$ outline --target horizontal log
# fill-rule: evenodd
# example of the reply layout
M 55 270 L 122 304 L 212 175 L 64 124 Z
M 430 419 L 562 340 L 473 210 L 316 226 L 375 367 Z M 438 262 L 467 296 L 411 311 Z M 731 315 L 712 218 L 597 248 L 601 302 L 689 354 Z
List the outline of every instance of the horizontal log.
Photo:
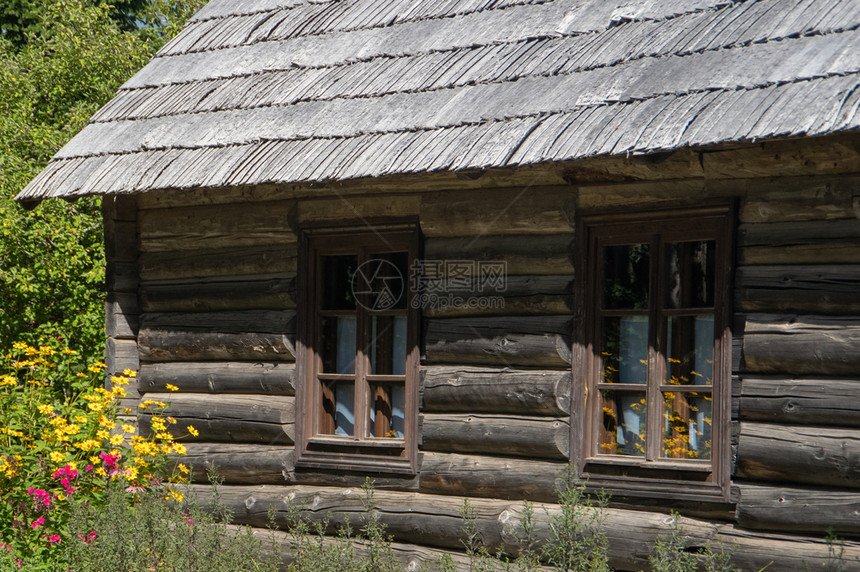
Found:
M 334 226 L 343 225 L 344 221 L 359 221 L 413 217 L 418 216 L 421 199 L 420 194 L 413 194 L 393 193 L 393 194 L 347 197 L 337 194 L 322 194 L 310 199 L 299 202 L 297 206 L 297 224 L 315 223 L 319 224 L 329 222 Z
M 740 263 L 748 265 L 791 264 L 856 264 L 860 257 L 860 223 L 855 219 L 829 221 L 785 222 L 765 224 L 744 224 L 739 227 Z
M 504 262 L 507 276 L 524 275 L 571 275 L 573 271 L 572 259 L 573 235 L 567 232 L 560 234 L 543 234 L 527 236 L 495 235 L 490 236 L 444 237 L 428 238 L 424 244 L 424 259 L 428 261 L 458 261 L 465 260 L 478 262 L 483 261 Z
M 427 364 L 476 364 L 503 367 L 525 366 L 554 367 L 564 367 L 570 364 L 571 324 L 570 315 L 536 317 L 524 316 L 440 319 L 427 320 L 425 339 L 425 358 Z
M 172 282 L 168 284 L 144 282 L 140 289 L 141 308 L 146 312 L 206 312 L 232 310 L 281 310 L 295 308 L 295 274 L 285 275 L 253 276 L 215 281 L 209 280 L 201 280 L 185 282 Z
M 157 405 L 149 404 L 149 408 L 142 410 L 141 427 L 149 427 L 149 422 L 145 419 L 154 412 L 161 416 L 171 416 L 178 422 L 167 427 L 174 436 L 190 441 L 213 442 L 260 443 L 270 445 L 293 445 L 294 439 L 295 401 L 293 397 L 230 394 L 226 395 L 163 393 L 146 393 L 141 396 L 141 403 L 146 406 L 148 401 L 167 404 L 163 410 Z M 192 437 L 186 429 L 191 424 L 200 434 Z
M 138 341 L 142 360 L 149 361 L 293 361 L 295 357 L 294 343 L 295 311 L 243 311 L 238 312 L 186 313 L 148 313 L 143 315 Z
M 293 470 L 294 464 L 293 448 L 288 446 L 260 445 L 256 444 L 200 443 L 187 443 L 186 448 L 186 455 L 172 457 L 174 463 L 183 463 L 191 472 L 191 481 L 197 483 L 210 483 L 210 474 L 226 484 L 282 484 L 286 482 L 286 476 Z
M 856 175 L 834 176 L 780 177 L 756 182 L 755 188 L 750 188 L 741 207 L 739 217 L 742 222 L 771 222 L 845 219 L 855 217 L 853 206 L 853 195 L 860 181 Z
M 153 362 L 180 361 L 274 361 L 295 361 L 295 344 L 292 336 L 273 333 L 218 333 L 193 331 L 185 332 L 154 330 L 145 329 L 140 332 L 138 339 L 141 360 Z
M 266 202 L 235 205 L 208 205 L 139 211 L 138 219 L 139 247 L 142 252 L 159 252 L 260 245 L 290 244 L 296 242 L 296 236 L 287 223 L 295 204 L 285 201 Z
M 186 332 L 192 331 L 226 333 L 242 333 L 246 332 L 265 333 L 295 333 L 295 318 L 296 312 L 292 310 L 247 310 L 245 311 L 201 312 L 184 313 L 180 312 L 160 313 L 146 313 L 142 315 L 141 329 Z
M 468 453 L 485 453 L 509 456 L 565 460 L 569 454 L 570 432 L 569 424 L 564 419 L 552 418 L 465 414 L 424 414 L 423 419 L 423 447 L 425 451 Z
M 608 537 L 610 566 L 619 570 L 640 570 L 648 568 L 648 557 L 657 538 L 665 538 L 680 527 L 685 550 L 693 552 L 704 546 L 732 552 L 731 561 L 742 570 L 761 570 L 765 568 L 770 572 L 795 572 L 805 567 L 818 568 L 831 561 L 827 543 L 824 539 L 742 530 L 731 525 L 644 511 L 605 508 L 600 519 Z M 247 487 L 225 486 L 219 488 L 220 501 L 233 511 L 235 522 L 260 527 L 266 526 L 269 509 L 273 509 L 276 522 L 285 530 L 290 506 L 299 507 L 310 520 L 330 519 L 331 532 L 348 514 L 351 522 L 359 522 L 365 507 L 365 494 L 357 488 L 335 488 L 292 486 L 267 486 Z M 463 537 L 461 512 L 465 497 L 376 490 L 370 506 L 395 542 L 461 550 Z M 511 501 L 488 499 L 469 499 L 474 515 L 473 525 L 481 542 L 492 553 L 501 550 L 514 554 L 521 548 L 524 536 L 521 529 L 522 505 Z M 534 538 L 541 542 L 549 537 L 549 518 L 561 513 L 560 505 L 546 503 L 534 505 Z M 860 542 L 844 542 L 844 558 L 849 563 L 860 556 Z M 210 487 L 193 485 L 188 493 L 198 496 L 204 506 L 212 494 Z
M 423 194 L 421 198 L 420 217 L 422 233 L 428 237 L 515 234 L 527 234 L 570 233 L 573 226 L 575 196 L 568 185 L 555 187 L 499 189 L 492 193 L 493 201 L 487 201 L 487 191 L 467 191 L 461 190 Z
M 823 314 L 860 314 L 860 265 L 852 264 L 838 265 L 747 266 L 738 268 L 736 278 L 738 285 L 741 310 L 759 312 L 805 312 Z
M 430 412 L 518 413 L 529 415 L 562 415 L 570 413 L 571 371 L 493 369 L 470 367 L 429 366 L 422 369 L 423 411 Z
M 294 385 L 295 363 L 257 362 L 253 363 L 233 362 L 169 362 L 165 363 L 143 363 L 138 377 L 141 389 L 145 392 L 165 392 L 165 384 L 175 385 L 180 393 L 227 393 L 294 395 L 295 391 Z
M 742 419 L 798 424 L 815 424 L 860 427 L 860 380 L 824 378 L 811 379 L 787 379 L 783 377 L 747 377 L 742 381 L 739 414 Z
M 747 372 L 827 375 L 853 375 L 860 369 L 860 317 L 833 317 L 754 314 L 746 317 L 743 346 L 746 368 Z
M 808 426 L 797 427 L 750 422 L 742 422 L 737 454 L 737 476 L 754 480 L 778 481 L 784 483 L 827 485 L 845 488 L 860 488 L 860 432 L 854 429 Z
M 117 339 L 108 337 L 106 341 L 105 357 L 106 369 L 105 373 L 109 375 L 122 373 L 126 369 L 134 371 L 138 371 L 140 367 L 140 356 L 138 350 L 138 344 L 132 339 Z
M 856 144 L 856 140 L 849 135 L 836 136 L 824 138 L 796 138 L 784 140 L 773 140 L 747 145 L 737 146 L 727 143 L 726 148 L 711 152 L 702 153 L 701 159 L 706 178 L 716 178 L 761 177 L 799 175 L 820 175 L 857 172 L 856 166 L 860 157 Z
M 507 275 L 502 278 L 498 287 L 484 287 L 480 281 L 480 277 L 474 277 L 473 287 L 466 289 L 453 289 L 443 284 L 443 292 L 426 292 L 421 294 L 419 298 L 424 315 L 431 317 L 448 317 L 465 316 L 562 314 L 571 312 L 573 282 L 570 275 Z
M 423 492 L 441 494 L 518 500 L 524 498 L 532 501 L 551 502 L 557 500 L 557 487 L 560 483 L 559 477 L 568 466 L 566 462 L 499 457 L 482 455 L 471 455 L 425 452 L 422 456 L 419 490 Z
M 776 487 L 747 484 L 739 485 L 740 495 L 737 511 L 738 525 L 750 529 L 781 531 L 796 533 L 813 533 L 823 535 L 829 530 L 838 535 L 856 537 L 860 536 L 860 495 L 855 491 L 838 491 L 821 489 Z
M 285 245 L 279 246 L 264 245 L 257 246 L 214 248 L 186 251 L 149 252 L 141 254 L 138 262 L 141 281 L 174 280 L 212 277 L 296 273 L 296 265 L 297 249 L 295 245 Z

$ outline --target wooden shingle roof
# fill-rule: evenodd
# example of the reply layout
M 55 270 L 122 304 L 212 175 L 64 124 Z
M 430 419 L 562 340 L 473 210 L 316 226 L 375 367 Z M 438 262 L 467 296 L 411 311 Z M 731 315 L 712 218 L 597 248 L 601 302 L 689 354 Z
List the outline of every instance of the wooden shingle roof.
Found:
M 19 196 L 20 200 L 178 188 L 335 180 L 433 171 L 515 166 L 612 154 L 646 153 L 724 142 L 833 133 L 860 127 L 860 0 L 213 0 L 69 142 Z

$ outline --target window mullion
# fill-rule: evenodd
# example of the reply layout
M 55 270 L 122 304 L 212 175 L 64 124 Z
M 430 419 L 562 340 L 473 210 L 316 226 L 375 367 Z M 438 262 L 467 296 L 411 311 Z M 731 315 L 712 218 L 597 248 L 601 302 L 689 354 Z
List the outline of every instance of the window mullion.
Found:
M 364 440 L 368 435 L 367 420 L 369 416 L 367 409 L 369 401 L 369 392 L 366 379 L 369 368 L 368 348 L 370 336 L 369 330 L 370 322 L 366 307 L 368 300 L 356 300 L 356 347 L 354 402 L 355 428 L 355 439 Z M 368 258 L 367 247 L 362 247 L 359 253 L 358 262 L 359 268 Z
M 649 352 L 647 395 L 646 441 L 646 461 L 654 461 L 659 457 L 662 434 L 661 422 L 662 418 L 662 398 L 660 386 L 665 376 L 665 365 L 661 355 L 664 350 L 662 340 L 664 327 L 661 309 L 662 307 L 664 283 L 664 254 L 660 237 L 656 235 L 652 238 L 651 247 L 652 254 L 651 262 L 649 313 Z

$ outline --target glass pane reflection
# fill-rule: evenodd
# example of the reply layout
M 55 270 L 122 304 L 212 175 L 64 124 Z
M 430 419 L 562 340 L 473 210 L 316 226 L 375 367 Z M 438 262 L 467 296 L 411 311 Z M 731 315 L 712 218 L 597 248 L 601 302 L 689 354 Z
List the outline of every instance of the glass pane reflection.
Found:
M 356 348 L 356 319 L 353 315 L 345 317 L 326 317 L 322 319 L 322 349 L 323 373 L 354 374 L 355 370 Z
M 598 452 L 601 454 L 641 456 L 645 456 L 646 424 L 646 416 L 647 412 L 645 392 L 624 392 L 608 390 L 601 390 L 601 410 L 602 410 Z
M 604 268 L 603 309 L 647 309 L 649 305 L 648 301 L 649 293 L 650 244 L 627 245 L 604 247 Z
M 406 347 L 406 316 L 373 316 L 372 322 L 371 370 L 373 374 L 382 375 L 405 375 Z
M 713 381 L 713 366 L 715 333 L 714 328 L 714 316 L 709 314 L 674 317 L 667 319 L 667 352 L 668 356 L 667 379 L 666 383 L 674 385 L 710 385 Z
M 648 339 L 648 318 L 643 316 L 603 318 L 602 366 L 603 366 L 603 383 L 630 383 L 645 384 L 647 377 Z
M 665 248 L 666 264 L 666 294 L 665 307 L 674 309 L 710 307 L 714 306 L 715 258 L 715 241 L 700 241 L 696 242 L 668 243 Z
M 662 457 L 681 459 L 710 459 L 712 448 L 712 395 L 708 392 L 664 392 L 664 407 Z
M 379 438 L 403 438 L 405 426 L 405 391 L 403 385 L 395 384 L 371 384 L 371 397 L 372 403 L 369 411 L 370 415 L 369 422 L 371 436 Z

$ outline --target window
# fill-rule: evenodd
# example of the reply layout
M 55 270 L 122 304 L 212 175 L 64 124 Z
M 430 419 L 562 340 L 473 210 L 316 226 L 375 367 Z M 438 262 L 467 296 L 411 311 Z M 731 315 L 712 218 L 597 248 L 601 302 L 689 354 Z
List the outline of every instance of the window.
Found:
M 634 215 L 595 215 L 582 217 L 578 225 L 578 265 L 583 277 L 577 287 L 578 312 L 573 379 L 580 384 L 572 426 L 573 453 L 593 486 L 606 488 L 617 496 L 645 494 L 678 498 L 727 500 L 730 378 L 729 283 L 731 252 L 731 209 L 721 206 L 687 211 L 665 211 Z
M 301 333 L 297 350 L 299 365 L 297 393 L 297 466 L 414 474 L 417 454 L 416 438 L 418 353 L 417 346 L 417 317 L 408 283 L 410 269 L 417 256 L 418 233 L 415 227 L 404 230 L 361 234 L 308 232 L 304 237 L 301 265 Z

